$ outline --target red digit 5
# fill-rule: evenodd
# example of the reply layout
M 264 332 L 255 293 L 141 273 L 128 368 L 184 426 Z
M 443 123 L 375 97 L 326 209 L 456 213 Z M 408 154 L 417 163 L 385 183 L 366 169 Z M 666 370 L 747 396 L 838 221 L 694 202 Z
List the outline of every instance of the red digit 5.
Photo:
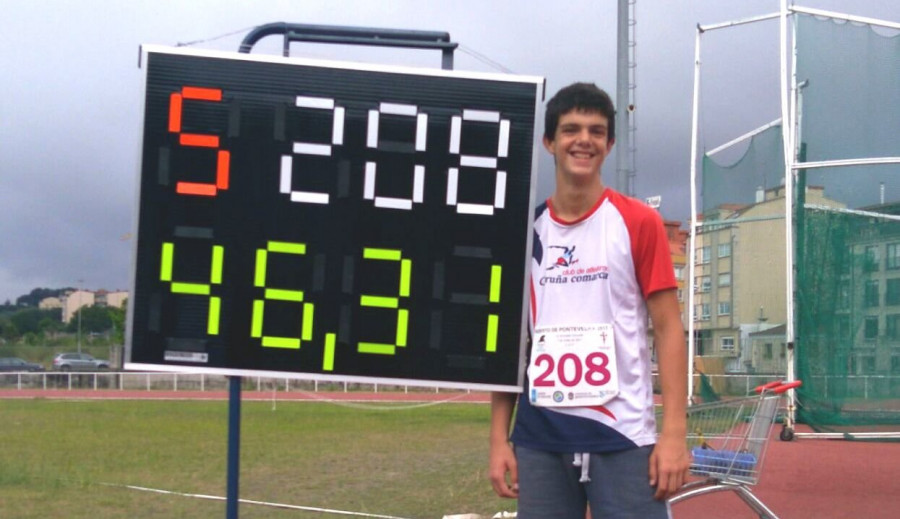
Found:
M 222 102 L 222 93 L 221 89 L 195 87 L 184 86 L 180 92 L 172 93 L 170 97 L 169 122 L 169 133 L 179 133 L 179 144 L 183 146 L 194 147 L 217 148 L 216 180 L 212 183 L 190 182 L 176 182 L 176 192 L 180 194 L 207 196 L 216 196 L 219 190 L 227 190 L 229 183 L 229 173 L 230 155 L 229 151 L 219 149 L 219 136 L 215 135 L 187 133 L 182 133 L 182 111 L 184 99 L 217 102 Z

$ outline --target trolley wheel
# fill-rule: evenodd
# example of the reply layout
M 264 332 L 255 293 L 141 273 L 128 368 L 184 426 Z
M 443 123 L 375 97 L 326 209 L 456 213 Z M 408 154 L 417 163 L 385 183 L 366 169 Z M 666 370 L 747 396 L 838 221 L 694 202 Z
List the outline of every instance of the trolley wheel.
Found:
M 794 433 L 793 429 L 786 426 L 784 426 L 780 433 L 780 440 L 785 441 L 792 441 L 794 437 Z

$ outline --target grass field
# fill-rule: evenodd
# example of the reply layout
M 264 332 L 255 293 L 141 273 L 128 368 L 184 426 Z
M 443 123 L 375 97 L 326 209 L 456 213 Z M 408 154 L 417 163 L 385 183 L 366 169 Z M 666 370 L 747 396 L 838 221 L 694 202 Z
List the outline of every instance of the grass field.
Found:
M 244 499 L 407 518 L 439 518 L 448 513 L 475 513 L 486 515 L 515 508 L 515 502 L 495 497 L 486 478 L 489 407 L 483 404 L 392 405 L 309 402 L 243 402 L 242 410 L 240 498 Z M 225 517 L 225 502 L 131 490 L 124 485 L 217 496 L 225 496 L 227 444 L 227 402 L 189 401 L 60 401 L 38 400 L 0 400 L 0 517 L 21 519 L 54 517 L 102 519 L 117 518 Z M 342 517 L 336 514 L 241 504 L 241 518 L 283 518 Z

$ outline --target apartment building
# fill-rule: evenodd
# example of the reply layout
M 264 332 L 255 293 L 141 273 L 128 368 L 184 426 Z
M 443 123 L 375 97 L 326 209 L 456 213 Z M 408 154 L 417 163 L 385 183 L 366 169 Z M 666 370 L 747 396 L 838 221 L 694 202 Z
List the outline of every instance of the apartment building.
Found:
M 100 306 L 105 306 L 109 307 L 122 308 L 128 296 L 128 291 L 109 291 L 101 289 L 95 292 L 95 305 Z
M 725 204 L 703 214 L 704 224 L 699 228 L 695 241 L 695 258 L 693 283 L 694 301 L 693 307 L 695 355 L 720 358 L 725 372 L 772 372 L 783 373 L 786 367 L 783 325 L 787 318 L 786 282 L 785 203 L 784 185 L 766 190 L 758 190 L 755 203 L 745 205 Z M 806 203 L 835 207 L 843 206 L 825 196 L 823 187 L 807 187 Z M 754 343 L 773 345 L 772 359 L 754 354 Z M 762 334 L 782 326 L 780 337 Z
M 94 292 L 86 290 L 75 290 L 59 296 L 60 301 L 62 308 L 62 322 L 69 323 L 76 313 L 81 307 L 89 307 L 95 304 Z
M 900 226 L 895 222 L 862 218 L 848 233 L 848 256 L 841 265 L 837 290 L 836 306 L 835 339 L 848 340 L 850 349 L 839 352 L 849 374 L 856 375 L 881 374 L 900 374 Z M 895 215 L 900 213 L 900 204 L 895 203 L 863 208 L 869 212 Z
M 683 326 L 687 329 L 687 314 L 685 305 L 687 300 L 685 287 L 688 279 L 687 254 L 689 231 L 681 229 L 681 222 L 674 220 L 664 220 L 664 227 L 666 231 L 669 248 L 677 285 L 677 293 Z M 648 342 L 651 348 L 651 358 L 654 365 L 656 364 L 656 347 L 653 340 L 652 320 L 648 328 Z
M 687 313 L 685 310 L 686 293 L 685 288 L 688 276 L 687 253 L 689 231 L 681 229 L 681 221 L 665 220 L 664 224 L 666 231 L 669 245 L 671 260 L 673 265 L 677 286 L 677 292 L 682 321 L 686 329 L 687 321 Z
M 46 298 L 39 303 L 41 308 L 53 308 L 57 307 L 62 308 L 62 322 L 69 323 L 80 307 L 99 306 L 106 306 L 118 308 L 122 308 L 128 296 L 128 291 L 109 291 L 100 289 L 96 291 L 82 290 L 74 290 L 62 295 L 58 298 Z
M 39 309 L 45 310 L 49 310 L 58 308 L 62 308 L 62 304 L 60 298 L 54 297 L 48 297 L 41 300 L 38 305 Z

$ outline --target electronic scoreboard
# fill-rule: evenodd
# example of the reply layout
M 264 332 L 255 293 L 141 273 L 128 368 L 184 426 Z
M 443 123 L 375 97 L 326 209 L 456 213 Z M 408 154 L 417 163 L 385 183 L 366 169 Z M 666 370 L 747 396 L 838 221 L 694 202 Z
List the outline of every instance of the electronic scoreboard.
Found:
M 543 78 L 347 63 L 145 46 L 140 51 L 145 85 L 135 261 L 125 368 L 132 369 L 406 383 L 422 385 L 514 390 L 522 387 L 527 329 L 528 288 L 536 162 L 536 125 L 543 94 Z

